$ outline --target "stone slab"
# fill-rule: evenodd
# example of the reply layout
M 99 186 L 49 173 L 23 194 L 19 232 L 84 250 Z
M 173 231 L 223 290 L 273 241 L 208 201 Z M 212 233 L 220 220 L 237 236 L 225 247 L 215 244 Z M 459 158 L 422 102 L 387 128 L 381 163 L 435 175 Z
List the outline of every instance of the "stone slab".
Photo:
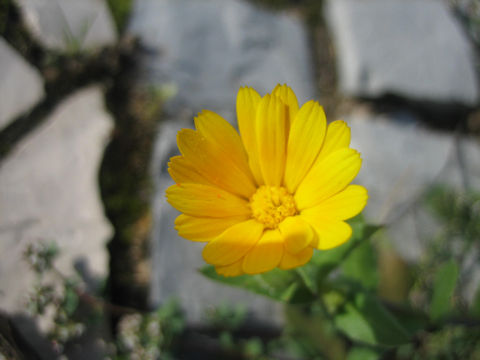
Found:
M 104 46 L 114 44 L 117 40 L 116 29 L 106 1 L 98 0 L 16 0 L 22 11 L 23 17 L 26 24 L 29 29 L 43 45 L 51 49 L 63 51 L 74 51 L 95 49 Z
M 410 261 L 418 260 L 422 253 L 425 244 L 417 230 L 416 221 L 420 221 L 424 226 L 423 230 L 430 231 L 431 218 L 426 214 L 419 215 L 415 213 L 415 207 L 418 200 L 427 188 L 436 181 L 452 155 L 454 150 L 454 139 L 449 135 L 430 131 L 422 127 L 418 119 L 413 115 L 407 112 L 385 115 L 372 114 L 367 112 L 355 112 L 344 118 L 351 128 L 352 136 L 352 147 L 358 150 L 362 155 L 363 162 L 361 170 L 355 182 L 363 185 L 369 190 L 369 202 L 363 213 L 370 222 L 388 225 L 388 232 L 394 243 L 396 250 L 406 259 Z
M 155 221 L 153 230 L 152 257 L 153 270 L 150 297 L 150 303 L 154 306 L 161 304 L 173 297 L 179 300 L 186 313 L 187 320 L 192 323 L 198 323 L 206 319 L 207 311 L 222 304 L 246 306 L 250 316 L 259 321 L 272 325 L 280 325 L 283 321 L 283 307 L 279 304 L 262 297 L 243 290 L 216 283 L 206 278 L 197 271 L 206 264 L 201 255 L 204 244 L 189 241 L 178 236 L 174 228 L 174 220 L 180 213 L 174 209 L 166 202 L 165 193 L 166 188 L 173 184 L 167 171 L 166 164 L 171 156 L 178 155 L 176 148 L 176 132 L 182 128 L 192 127 L 188 122 L 166 122 L 160 128 L 155 150 L 155 160 L 153 171 L 157 192 L 154 203 L 154 217 Z
M 428 130 L 421 126 L 415 116 L 408 113 L 402 113 L 387 115 L 379 115 L 364 113 L 355 113 L 345 117 L 351 129 L 352 135 L 352 147 L 360 151 L 363 161 L 362 168 L 356 180 L 369 189 L 370 196 L 368 205 L 365 212 L 370 219 L 377 222 L 384 222 L 401 215 L 414 199 L 418 197 L 428 185 L 434 182 L 446 164 L 453 151 L 453 138 L 449 135 Z
M 177 93 L 166 105 L 166 109 L 177 117 L 183 113 L 187 119 L 204 108 L 215 111 L 234 119 L 236 96 L 239 87 L 247 85 L 255 88 L 261 93 L 269 92 L 277 83 L 288 83 L 301 99 L 311 99 L 314 93 L 314 77 L 307 34 L 301 22 L 295 17 L 280 13 L 272 13 L 256 7 L 246 1 L 236 0 L 135 0 L 129 30 L 131 34 L 138 36 L 146 49 L 143 59 L 143 69 L 140 75 L 143 82 L 156 86 L 169 82 L 176 87 Z
M 352 147 L 359 150 L 362 154 L 363 164 L 360 173 L 355 182 L 366 186 L 369 192 L 369 202 L 363 213 L 369 221 L 388 225 L 387 231 L 397 250 L 404 259 L 413 262 L 419 261 L 428 243 L 441 228 L 423 203 L 423 196 L 430 186 L 437 184 L 445 185 L 459 191 L 472 190 L 480 191 L 480 145 L 477 140 L 459 135 L 434 131 L 422 127 L 419 120 L 409 113 L 402 113 L 383 115 L 355 112 L 345 118 L 351 127 L 352 135 Z
M 34 280 L 32 272 L 21 257 L 28 244 L 43 241 L 55 241 L 62 252 L 56 263 L 61 272 L 68 276 L 74 273 L 73 264 L 81 262 L 91 275 L 99 279 L 105 278 L 108 273 L 108 258 L 106 243 L 112 234 L 112 228 L 104 215 L 98 187 L 98 172 L 103 151 L 113 126 L 113 121 L 105 109 L 102 92 L 99 87 L 90 87 L 77 92 L 62 102 L 41 126 L 22 140 L 0 164 L 0 308 L 10 313 L 21 312 L 25 310 L 25 302 Z
M 197 270 L 205 264 L 201 256 L 202 245 L 178 237 L 174 229 L 174 220 L 178 213 L 166 203 L 164 191 L 172 182 L 166 170 L 168 159 L 177 153 L 176 132 L 182 127 L 191 127 L 194 114 L 206 109 L 218 112 L 234 124 L 236 96 L 240 86 L 252 86 L 262 93 L 272 90 L 277 83 L 288 83 L 295 91 L 300 101 L 311 99 L 314 93 L 314 79 L 306 31 L 298 19 L 282 13 L 273 13 L 260 9 L 245 1 L 235 0 L 135 0 L 128 32 L 139 37 L 145 49 L 141 63 L 139 85 L 161 86 L 167 83 L 176 88 L 176 94 L 164 105 L 169 117 L 160 128 L 153 160 L 156 191 L 154 202 L 154 227 L 152 237 L 152 272 L 151 303 L 156 306 L 171 297 L 179 298 L 190 322 L 201 321 L 209 308 L 225 302 L 244 304 L 257 319 L 273 324 L 282 323 L 281 306 L 261 297 L 236 289 L 214 283 L 200 275 Z
M 479 87 L 472 47 L 463 29 L 454 17 L 445 1 L 427 0 L 331 0 L 327 2 L 326 17 L 331 29 L 336 48 L 341 90 L 348 95 L 375 98 L 383 95 L 392 94 L 418 101 L 475 106 L 479 100 Z
M 44 97 L 43 81 L 39 72 L 29 64 L 0 36 L 0 130 L 7 126 L 18 116 L 28 111 Z

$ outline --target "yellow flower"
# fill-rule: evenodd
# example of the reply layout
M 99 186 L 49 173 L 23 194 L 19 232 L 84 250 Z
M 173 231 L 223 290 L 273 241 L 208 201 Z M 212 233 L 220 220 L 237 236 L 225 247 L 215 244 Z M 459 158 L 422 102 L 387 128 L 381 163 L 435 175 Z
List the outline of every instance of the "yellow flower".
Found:
M 176 184 L 166 190 L 168 202 L 182 213 L 174 222 L 180 236 L 193 241 L 207 242 L 202 254 L 205 261 L 215 266 L 217 272 L 225 276 L 262 273 L 276 268 L 289 269 L 303 265 L 309 261 L 315 249 L 326 250 L 340 245 L 350 238 L 353 229 L 343 221 L 358 214 L 366 204 L 368 195 L 364 187 L 350 184 L 360 170 L 361 164 L 360 154 L 349 147 L 350 130 L 344 121 L 334 121 L 327 126 L 324 110 L 316 101 L 308 101 L 300 109 L 294 92 L 286 85 L 277 85 L 272 93 L 262 97 L 252 88 L 240 88 L 237 98 L 237 117 L 240 136 L 228 122 L 215 113 L 203 110 L 195 119 L 196 130 L 182 129 L 176 138 L 181 155 L 171 157 L 168 170 Z

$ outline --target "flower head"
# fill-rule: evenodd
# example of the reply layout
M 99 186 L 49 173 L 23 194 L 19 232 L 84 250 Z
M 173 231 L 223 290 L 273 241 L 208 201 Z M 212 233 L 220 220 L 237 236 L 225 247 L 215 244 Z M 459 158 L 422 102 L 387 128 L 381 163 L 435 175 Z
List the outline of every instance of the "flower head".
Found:
M 308 101 L 300 109 L 294 92 L 286 85 L 278 85 L 273 92 L 262 97 L 252 88 L 240 88 L 237 98 L 237 117 L 240 134 L 225 120 L 214 112 L 202 111 L 195 119 L 196 130 L 184 129 L 178 132 L 177 141 L 181 155 L 170 158 L 169 172 L 176 184 L 167 189 L 167 199 L 172 206 L 183 213 L 174 222 L 180 236 L 193 241 L 207 242 L 202 254 L 205 261 L 215 266 L 217 272 L 226 276 L 263 273 L 274 268 L 288 269 L 300 266 L 310 261 L 314 249 L 326 250 L 341 245 L 351 237 L 352 230 L 345 220 L 358 214 L 366 204 L 368 195 L 364 187 L 350 184 L 360 170 L 361 164 L 360 154 L 349 147 L 350 130 L 344 121 L 334 121 L 327 126 L 324 110 L 316 101 Z

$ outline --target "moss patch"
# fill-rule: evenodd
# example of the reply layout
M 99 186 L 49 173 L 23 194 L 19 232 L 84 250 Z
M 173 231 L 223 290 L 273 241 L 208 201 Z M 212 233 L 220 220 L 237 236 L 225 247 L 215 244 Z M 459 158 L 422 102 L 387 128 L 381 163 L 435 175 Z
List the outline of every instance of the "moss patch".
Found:
M 148 244 L 151 225 L 150 203 L 152 196 L 152 186 L 150 176 L 150 166 L 153 142 L 160 109 L 160 99 L 156 93 L 148 89 L 139 89 L 134 83 L 136 66 L 133 51 L 123 54 L 120 58 L 120 70 L 112 79 L 114 85 L 107 94 L 107 105 L 115 119 L 116 127 L 111 142 L 106 150 L 100 173 L 100 186 L 107 216 L 115 228 L 115 234 L 109 245 L 110 257 L 110 294 L 114 303 L 121 305 L 146 309 L 147 292 L 149 287 Z

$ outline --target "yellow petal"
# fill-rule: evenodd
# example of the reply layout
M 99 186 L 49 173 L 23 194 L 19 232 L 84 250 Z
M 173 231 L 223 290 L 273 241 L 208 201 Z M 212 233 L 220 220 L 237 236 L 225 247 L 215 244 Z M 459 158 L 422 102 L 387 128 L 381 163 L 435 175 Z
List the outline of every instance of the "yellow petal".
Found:
M 317 248 L 321 250 L 327 250 L 343 244 L 352 236 L 352 227 L 343 221 L 323 218 L 312 214 L 302 214 L 301 217 L 310 224 L 317 234 L 318 240 Z
M 255 220 L 248 220 L 237 224 L 227 229 L 223 233 L 213 240 L 207 243 L 202 253 L 204 260 L 208 263 L 218 266 L 223 266 L 232 264 L 240 259 L 258 242 L 262 235 L 264 226 Z
M 184 155 L 185 159 L 193 166 L 195 170 L 213 184 L 232 193 L 248 198 L 255 192 L 256 187 L 250 174 L 244 172 L 239 167 L 225 152 L 219 151 L 217 146 L 197 131 L 189 129 L 181 129 L 177 136 L 177 141 L 180 152 Z
M 258 103 L 260 102 L 261 97 L 254 89 L 246 87 L 240 89 L 237 96 L 236 111 L 237 109 L 237 120 L 239 129 L 244 146 L 248 155 L 248 159 L 249 165 L 257 184 L 262 185 L 264 184 L 260 168 L 256 138 L 256 115 Z
M 295 94 L 291 88 L 285 84 L 283 85 L 278 84 L 273 90 L 272 95 L 279 97 L 288 107 L 288 112 L 287 129 L 293 123 L 296 117 L 299 107 L 297 98 Z
M 281 269 L 286 270 L 301 266 L 307 263 L 311 258 L 313 254 L 313 248 L 309 246 L 303 250 L 296 254 L 292 254 L 287 251 L 285 251 L 278 267 Z
M 175 223 L 175 228 L 180 236 L 189 240 L 204 242 L 209 241 L 219 235 L 228 228 L 240 222 L 247 220 L 249 216 L 220 218 L 204 218 L 194 217 L 183 214 L 176 218 Z
M 216 150 L 224 153 L 245 173 L 249 175 L 251 174 L 248 164 L 247 154 L 243 145 L 240 137 L 236 130 L 224 119 L 219 115 L 211 111 L 203 110 L 194 120 L 195 126 L 199 133 L 205 137 L 208 142 L 216 145 Z
M 320 203 L 320 204 L 314 207 L 303 210 L 301 215 L 311 215 L 326 218 L 345 220 L 353 217 L 362 211 L 367 202 L 368 196 L 367 190 L 363 186 L 357 185 L 350 185 L 344 190 Z
M 297 216 L 292 216 L 284 219 L 279 225 L 279 229 L 282 236 L 284 240 L 285 247 L 288 252 L 295 254 L 299 252 L 309 245 L 315 235 L 309 224 L 304 221 L 301 217 Z
M 272 270 L 279 264 L 283 254 L 283 239 L 278 230 L 268 230 L 263 233 L 263 235 L 256 245 L 246 254 L 243 260 L 243 272 L 250 274 L 257 274 Z
M 189 183 L 196 183 L 208 185 L 212 185 L 207 179 L 196 171 L 193 165 L 188 162 L 183 156 L 175 156 L 171 158 L 168 164 L 168 171 L 173 180 L 178 184 Z
M 344 148 L 334 152 L 328 156 L 321 162 L 315 164 L 300 184 L 294 196 L 298 210 L 301 210 L 318 205 L 324 200 L 344 189 L 356 176 L 360 170 L 361 164 L 360 154 L 355 150 L 348 148 Z
M 316 158 L 322 146 L 324 140 L 326 129 L 326 118 L 322 107 L 316 101 L 310 101 L 303 105 L 291 127 L 288 141 L 285 174 L 285 184 L 290 193 L 294 193 L 298 185 L 310 169 Z
M 267 94 L 260 102 L 257 109 L 257 119 L 256 128 L 258 152 L 260 161 L 260 167 L 265 184 L 269 186 L 280 186 L 283 181 L 285 162 L 287 133 L 286 128 L 287 123 L 286 106 L 278 97 Z
M 325 139 L 321 150 L 318 156 L 317 163 L 323 159 L 330 154 L 340 149 L 349 147 L 351 135 L 349 126 L 344 121 L 340 120 L 336 120 L 329 124 L 327 128 Z
M 222 266 L 216 266 L 215 269 L 218 274 L 226 277 L 230 277 L 237 276 L 245 274 L 244 273 L 242 269 L 243 258 L 230 265 Z
M 234 195 L 216 187 L 200 184 L 178 184 L 170 186 L 166 191 L 167 200 L 173 207 L 187 215 L 199 217 L 220 217 L 243 216 L 249 216 L 251 212 L 248 202 Z

